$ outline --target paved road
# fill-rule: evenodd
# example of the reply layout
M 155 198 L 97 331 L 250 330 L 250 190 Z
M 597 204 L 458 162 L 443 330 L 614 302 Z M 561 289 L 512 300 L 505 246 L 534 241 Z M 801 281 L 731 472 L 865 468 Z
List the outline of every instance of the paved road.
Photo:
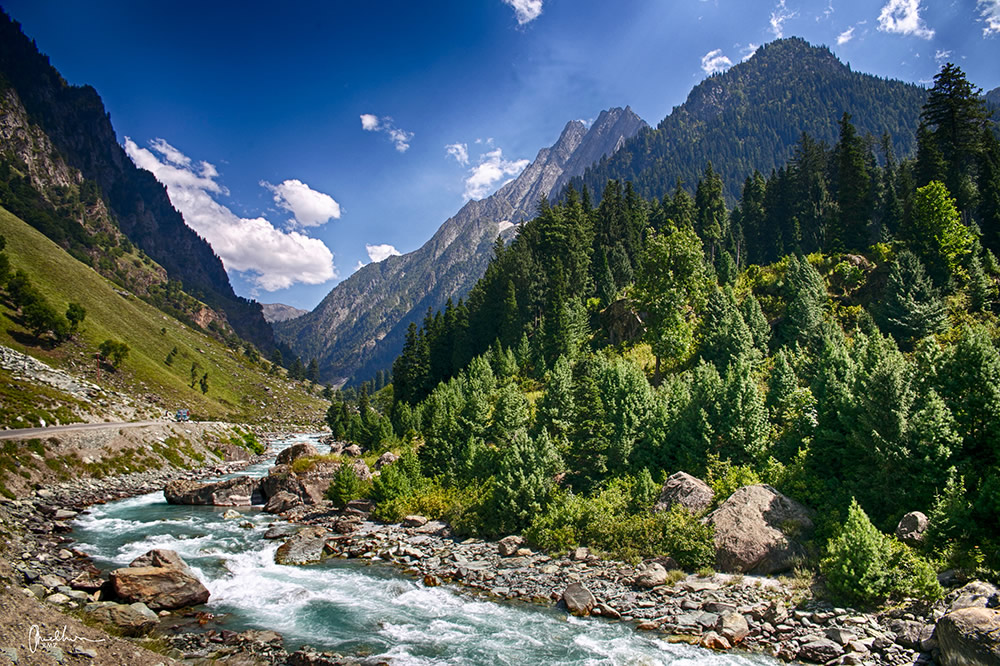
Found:
M 106 428 L 133 428 L 168 423 L 169 421 L 160 420 L 158 421 L 79 424 L 73 424 L 40 428 L 29 428 L 10 430 L 0 430 L 0 440 L 11 439 L 22 439 L 75 431 L 96 430 Z

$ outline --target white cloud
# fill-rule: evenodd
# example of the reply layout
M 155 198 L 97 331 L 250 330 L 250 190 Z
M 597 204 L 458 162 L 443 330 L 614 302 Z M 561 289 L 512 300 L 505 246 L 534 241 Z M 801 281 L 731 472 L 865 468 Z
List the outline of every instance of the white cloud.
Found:
M 984 37 L 1000 34 L 1000 0 L 977 0 L 977 7 L 979 10 L 984 24 L 983 33 Z
M 161 138 L 156 138 L 150 142 L 150 145 L 166 159 L 169 163 L 182 167 L 189 167 L 191 162 L 190 158 Z
M 373 114 L 360 114 L 362 129 L 366 131 L 382 132 L 388 135 L 398 152 L 406 152 L 410 147 L 410 142 L 415 134 L 396 127 L 392 118 L 387 116 L 381 118 Z
M 463 143 L 447 144 L 445 147 L 446 152 L 449 156 L 454 157 L 457 162 L 462 165 L 468 165 L 469 161 L 468 150 L 467 144 Z
M 715 49 L 705 54 L 701 59 L 701 68 L 707 74 L 712 74 L 724 71 L 733 65 L 732 61 L 722 53 L 722 49 Z
M 918 37 L 929 40 L 934 37 L 935 31 L 927 27 L 920 16 L 920 0 L 889 0 L 881 9 L 878 19 L 880 31 Z
M 400 256 L 401 254 L 393 245 L 387 244 L 366 244 L 366 250 L 371 261 L 374 262 L 379 262 L 391 256 Z
M 754 55 L 760 46 L 751 42 L 745 47 L 741 53 L 741 62 L 745 61 Z
M 229 271 L 237 271 L 258 288 L 269 291 L 287 288 L 296 283 L 319 284 L 336 277 L 332 251 L 322 242 L 295 231 L 283 231 L 264 218 L 242 218 L 215 200 L 215 196 L 226 196 L 229 192 L 216 181 L 218 173 L 214 166 L 204 161 L 196 165 L 179 151 L 160 139 L 149 142 L 151 149 L 141 148 L 126 136 L 125 150 L 136 165 L 151 172 L 166 187 L 171 202 L 182 214 L 186 223 L 209 242 Z
M 277 185 L 273 185 L 265 181 L 261 181 L 260 185 L 270 190 L 277 205 L 293 214 L 292 226 L 311 227 L 323 225 L 331 219 L 339 219 L 341 215 L 340 204 L 327 194 L 314 190 L 304 183 L 296 179 L 288 179 Z
M 838 35 L 837 40 L 837 45 L 842 45 L 852 40 L 854 36 L 855 27 L 853 26 Z
M 784 23 L 788 20 L 797 17 L 798 13 L 787 9 L 786 4 L 786 0 L 780 0 L 775 8 L 771 13 L 769 21 L 771 30 L 775 37 L 780 39 L 784 36 L 783 31 Z
M 510 161 L 503 158 L 502 148 L 497 148 L 480 156 L 478 164 L 470 169 L 468 177 L 465 182 L 465 190 L 464 195 L 466 199 L 481 199 L 488 195 L 497 182 L 507 177 L 514 177 L 526 168 L 530 162 L 526 159 Z
M 950 50 L 938 49 L 935 53 L 934 59 L 940 63 L 947 60 L 951 57 L 952 53 Z
M 534 20 L 540 16 L 542 11 L 543 0 L 501 0 L 506 4 L 513 8 L 519 25 L 524 25 Z
M 355 272 L 365 266 L 366 264 L 360 260 L 358 260 L 354 268 L 353 272 Z

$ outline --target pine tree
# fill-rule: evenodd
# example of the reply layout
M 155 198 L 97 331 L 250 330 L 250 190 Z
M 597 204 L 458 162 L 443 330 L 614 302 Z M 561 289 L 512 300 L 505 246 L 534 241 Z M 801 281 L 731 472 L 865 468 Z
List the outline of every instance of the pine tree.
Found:
M 842 248 L 850 250 L 862 250 L 868 246 L 868 228 L 872 210 L 871 178 L 868 171 L 864 141 L 858 136 L 852 123 L 850 114 L 845 112 L 840 122 L 840 139 L 836 149 L 837 157 L 838 179 L 837 200 L 840 217 L 838 239 Z
M 974 236 L 967 226 L 962 223 L 954 200 L 943 183 L 936 180 L 916 190 L 912 213 L 913 225 L 918 248 L 938 286 L 944 285 L 948 279 L 965 277 L 964 263 L 973 250 Z
M 707 248 L 710 261 L 714 263 L 716 251 L 722 241 L 727 235 L 729 218 L 723 197 L 723 187 L 721 177 L 713 169 L 710 162 L 706 168 L 702 179 L 698 184 L 695 197 L 696 218 L 695 227 L 698 234 L 704 241 Z
M 917 256 L 911 252 L 903 250 L 896 258 L 891 267 L 883 298 L 873 309 L 873 313 L 882 329 L 891 334 L 901 346 L 909 347 L 916 340 L 944 330 L 948 324 L 948 317 L 945 305 Z
M 963 71 L 953 63 L 946 63 L 934 78 L 934 83 L 922 111 L 922 120 L 932 127 L 934 138 L 944 159 L 946 170 L 945 182 L 950 192 L 955 196 L 960 210 L 969 209 L 974 195 L 971 179 L 971 170 L 980 147 L 982 133 L 988 114 L 980 89 L 976 88 L 967 80 Z

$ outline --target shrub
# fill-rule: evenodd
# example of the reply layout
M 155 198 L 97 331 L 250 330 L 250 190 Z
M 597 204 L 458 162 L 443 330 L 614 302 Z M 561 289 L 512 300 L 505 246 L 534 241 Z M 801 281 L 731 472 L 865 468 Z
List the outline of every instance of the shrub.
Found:
M 933 569 L 927 561 L 893 537 L 888 537 L 875 528 L 862 508 L 852 499 L 847 519 L 837 535 L 828 542 L 827 555 L 821 562 L 821 571 L 826 576 L 828 588 L 836 595 L 850 601 L 871 603 L 891 597 L 915 596 L 928 599 L 939 598 L 942 593 Z
M 352 465 L 343 462 L 336 472 L 326 493 L 326 498 L 332 502 L 335 508 L 344 508 L 349 501 L 367 496 L 370 490 L 370 484 L 358 478 Z
M 130 348 L 126 343 L 112 339 L 107 339 L 99 345 L 99 352 L 102 359 L 110 365 L 113 369 L 118 369 L 124 361 L 129 356 Z

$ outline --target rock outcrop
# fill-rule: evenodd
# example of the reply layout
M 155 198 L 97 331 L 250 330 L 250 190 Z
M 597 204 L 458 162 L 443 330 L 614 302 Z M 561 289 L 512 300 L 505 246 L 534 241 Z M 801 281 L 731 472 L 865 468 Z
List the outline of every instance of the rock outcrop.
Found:
M 936 635 L 940 651 L 940 663 L 944 666 L 995 666 L 1000 663 L 1000 611 L 993 609 L 971 607 L 958 610 L 946 615 L 937 622 Z
M 277 465 L 271 468 L 268 475 L 262 482 L 262 489 L 265 497 L 272 497 L 281 492 L 286 492 L 300 498 L 303 503 L 311 505 L 322 501 L 341 463 L 333 461 L 320 459 L 313 464 L 307 469 L 300 472 L 294 472 L 290 465 Z
M 707 483 L 685 472 L 678 472 L 667 478 L 661 490 L 658 500 L 653 509 L 656 512 L 668 510 L 673 504 L 680 504 L 693 513 L 700 513 L 708 509 L 714 497 L 714 491 Z
M 715 511 L 709 515 L 707 521 L 715 529 L 716 564 L 720 571 L 738 573 L 771 574 L 790 570 L 798 560 L 806 558 L 806 551 L 797 539 L 803 537 L 813 526 L 809 510 L 766 484 L 741 487 Z
M 182 479 L 171 481 L 164 486 L 164 494 L 168 503 L 186 505 L 241 506 L 264 503 L 265 497 L 261 490 L 261 480 L 247 476 L 239 476 L 224 480 L 213 482 L 201 482 Z
M 209 592 L 175 551 L 158 549 L 150 551 L 135 560 L 127 567 L 113 571 L 110 576 L 112 588 L 119 599 L 129 603 L 140 602 L 153 610 L 170 610 L 205 603 L 209 597 Z

